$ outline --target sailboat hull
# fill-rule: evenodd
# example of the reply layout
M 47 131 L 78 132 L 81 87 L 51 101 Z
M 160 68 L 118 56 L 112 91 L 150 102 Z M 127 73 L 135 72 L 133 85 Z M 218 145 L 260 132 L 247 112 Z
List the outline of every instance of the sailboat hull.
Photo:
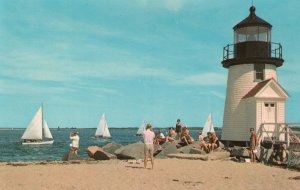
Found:
M 99 136 L 95 136 L 95 138 L 100 138 L 107 139 L 111 139 L 111 137 Z
M 54 142 L 54 140 L 50 141 L 46 141 L 38 142 L 22 142 L 22 145 L 40 145 L 49 144 L 53 144 Z

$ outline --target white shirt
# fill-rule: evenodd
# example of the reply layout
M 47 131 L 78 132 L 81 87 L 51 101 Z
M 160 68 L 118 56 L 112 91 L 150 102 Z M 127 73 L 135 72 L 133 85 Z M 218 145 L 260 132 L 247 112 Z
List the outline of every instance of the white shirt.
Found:
M 162 132 L 160 134 L 160 138 L 165 138 L 165 136 Z
M 155 136 L 154 132 L 150 131 L 151 130 L 147 130 L 143 132 L 144 142 L 146 144 L 153 144 L 153 139 L 154 141 Z
M 70 146 L 78 148 L 79 146 L 79 139 L 80 139 L 78 135 L 75 136 L 73 136 L 69 138 L 73 141 L 72 142 L 70 145 Z

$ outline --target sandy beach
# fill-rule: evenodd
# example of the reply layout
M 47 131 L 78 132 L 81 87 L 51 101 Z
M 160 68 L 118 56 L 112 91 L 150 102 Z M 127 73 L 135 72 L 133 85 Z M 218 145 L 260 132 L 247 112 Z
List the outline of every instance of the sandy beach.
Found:
M 209 161 L 191 160 L 169 159 L 156 159 L 154 170 L 144 169 L 142 163 L 128 162 L 120 160 L 81 163 L 79 164 L 52 164 L 40 165 L 30 164 L 26 166 L 14 166 L 3 163 L 0 164 L 0 189 L 7 190 L 29 190 L 64 189 L 68 190 L 75 189 L 89 190 L 100 189 L 110 189 L 114 190 L 123 189 L 142 190 L 149 189 L 219 189 L 225 190 L 230 189 L 273 189 L 296 189 L 300 187 L 300 181 L 292 178 L 300 178 L 300 172 L 276 167 L 266 166 L 262 164 L 254 164 L 238 163 L 231 161 Z

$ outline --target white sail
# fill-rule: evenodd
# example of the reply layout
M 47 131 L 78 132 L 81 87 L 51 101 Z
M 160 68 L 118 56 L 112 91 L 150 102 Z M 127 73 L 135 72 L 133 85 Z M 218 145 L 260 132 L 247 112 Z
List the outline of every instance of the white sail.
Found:
M 204 126 L 202 133 L 203 137 L 206 137 L 207 136 L 207 132 L 214 132 L 214 128 L 212 120 L 212 113 L 210 113 Z
M 41 106 L 36 113 L 28 126 L 23 135 L 21 138 L 22 139 L 42 139 L 42 117 L 43 111 L 42 106 Z
M 105 114 L 104 112 L 97 127 L 97 129 L 95 135 L 96 136 L 103 136 L 105 127 L 106 125 Z
M 137 135 L 142 135 L 145 130 L 146 126 L 144 121 L 143 121 L 136 134 Z
M 46 138 L 53 139 L 52 135 L 49 128 L 47 123 L 45 119 L 44 121 L 44 137 Z
M 105 126 L 104 130 L 103 137 L 110 138 L 111 137 L 108 127 L 107 122 L 105 122 Z

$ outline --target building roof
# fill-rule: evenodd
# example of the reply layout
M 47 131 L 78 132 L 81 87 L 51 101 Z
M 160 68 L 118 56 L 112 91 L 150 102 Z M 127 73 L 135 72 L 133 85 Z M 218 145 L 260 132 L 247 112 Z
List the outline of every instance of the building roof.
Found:
M 273 26 L 266 21 L 257 16 L 255 13 L 256 8 L 253 6 L 249 9 L 250 11 L 250 15 L 242 21 L 236 25 L 235 25 L 233 29 L 236 30 L 236 29 L 248 26 L 264 26 L 270 28 Z
M 271 83 L 273 83 L 288 97 L 289 95 L 279 83 L 278 84 L 274 78 L 270 78 L 270 79 L 265 80 L 261 82 L 260 82 L 249 91 L 242 99 L 246 99 L 251 97 L 255 97 L 259 92 Z

